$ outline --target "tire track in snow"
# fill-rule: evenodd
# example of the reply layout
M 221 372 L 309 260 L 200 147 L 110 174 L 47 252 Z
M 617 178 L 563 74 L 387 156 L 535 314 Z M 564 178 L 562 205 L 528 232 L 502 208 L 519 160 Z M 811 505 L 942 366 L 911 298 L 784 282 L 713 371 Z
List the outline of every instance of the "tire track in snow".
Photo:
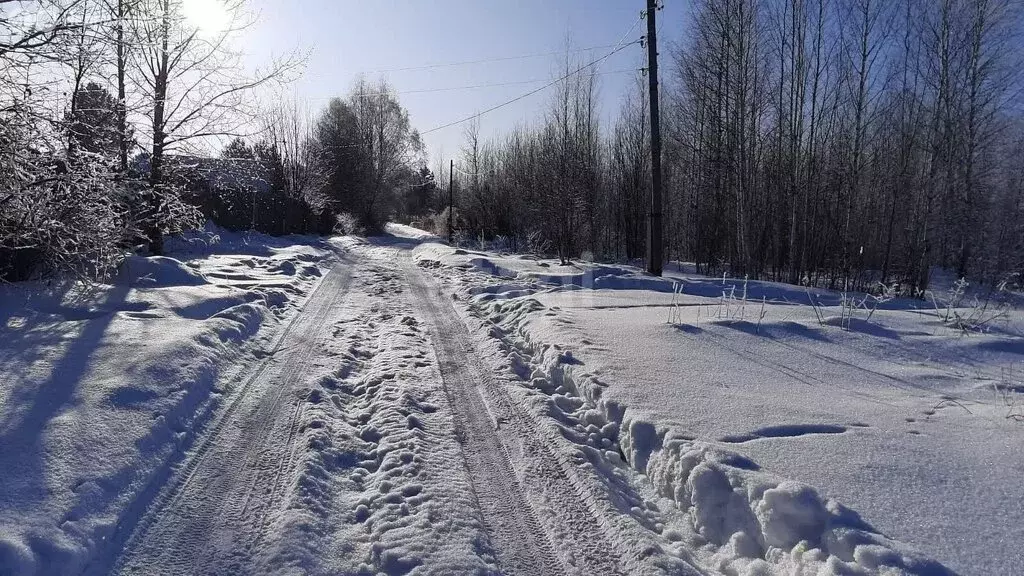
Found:
M 347 289 L 352 277 L 342 264 L 335 264 L 279 336 L 271 352 L 250 378 L 234 393 L 231 401 L 181 466 L 160 484 L 145 490 L 156 496 L 148 509 L 137 510 L 115 533 L 107 556 L 90 573 L 105 573 L 112 566 L 112 573 L 156 574 L 244 572 L 262 535 L 269 513 L 284 490 L 279 485 L 293 457 L 294 429 L 302 402 L 284 423 L 280 422 L 281 402 L 296 390 L 295 386 L 331 312 Z M 282 425 L 286 427 L 287 443 L 270 443 L 272 433 L 280 430 Z M 273 361 L 276 351 L 288 350 L 288 356 L 279 363 Z M 139 519 L 132 525 L 132 516 Z
M 443 299 L 434 285 L 407 258 L 403 258 L 403 265 L 417 301 L 421 303 L 434 344 L 440 371 L 456 417 L 457 430 L 462 429 L 464 453 L 484 519 L 503 574 L 553 574 L 557 573 L 612 574 L 623 573 L 604 534 L 604 527 L 588 505 L 589 496 L 575 484 L 565 468 L 575 465 L 564 461 L 551 451 L 551 442 L 522 410 L 512 402 L 491 376 L 491 372 L 472 350 L 467 329 L 450 304 Z M 550 515 L 559 523 L 557 551 L 538 521 L 512 465 L 509 451 L 515 448 L 530 459 L 523 478 L 538 488 L 551 506 Z
M 297 445 L 308 447 L 298 453 L 286 502 L 276 507 L 270 529 L 255 565 L 257 573 L 360 574 L 498 574 L 494 557 L 451 424 L 453 417 L 422 321 L 414 316 L 403 274 L 392 262 L 358 259 L 343 319 L 334 325 L 334 338 L 323 344 L 341 364 L 312 384 Z

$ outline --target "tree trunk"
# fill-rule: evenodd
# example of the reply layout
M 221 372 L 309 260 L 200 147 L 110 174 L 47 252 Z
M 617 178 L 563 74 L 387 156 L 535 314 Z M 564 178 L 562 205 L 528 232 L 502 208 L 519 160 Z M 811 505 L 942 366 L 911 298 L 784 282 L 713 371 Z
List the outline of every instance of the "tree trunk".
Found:
M 149 245 L 150 254 L 161 255 L 163 251 L 163 232 L 161 224 L 162 212 L 162 197 L 165 189 L 164 158 L 166 137 L 165 128 L 165 107 L 167 95 L 169 64 L 168 46 L 170 29 L 170 0 L 163 0 L 163 13 L 160 31 L 160 41 L 161 45 L 157 70 L 154 81 L 153 144 L 150 162 L 150 190 L 148 195 L 145 219 L 145 232 Z

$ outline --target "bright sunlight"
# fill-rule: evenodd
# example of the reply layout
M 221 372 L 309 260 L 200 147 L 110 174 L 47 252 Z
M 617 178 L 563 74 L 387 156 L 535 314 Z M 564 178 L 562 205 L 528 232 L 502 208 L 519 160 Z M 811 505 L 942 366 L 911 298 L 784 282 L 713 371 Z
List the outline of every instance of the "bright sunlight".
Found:
M 189 25 L 196 27 L 201 33 L 206 35 L 215 34 L 224 30 L 230 23 L 230 13 L 225 7 L 223 0 L 183 0 L 183 11 Z

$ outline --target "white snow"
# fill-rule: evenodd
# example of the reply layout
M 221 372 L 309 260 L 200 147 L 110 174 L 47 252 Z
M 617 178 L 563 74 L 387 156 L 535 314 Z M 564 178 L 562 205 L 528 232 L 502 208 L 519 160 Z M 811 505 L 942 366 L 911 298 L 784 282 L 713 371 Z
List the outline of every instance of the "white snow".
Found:
M 411 226 L 397 223 L 387 223 L 385 226 L 385 231 L 392 236 L 417 240 L 438 240 L 436 236 L 430 233 Z
M 864 311 L 845 329 L 818 321 L 803 288 L 758 282 L 674 274 L 668 279 L 648 278 L 632 268 L 579 264 L 573 272 L 551 261 L 454 249 L 438 244 L 424 244 L 414 250 L 421 265 L 444 276 L 485 332 L 497 340 L 506 366 L 527 387 L 544 392 L 551 400 L 550 411 L 591 423 L 586 443 L 614 463 L 618 455 L 606 449 L 611 439 L 657 498 L 670 501 L 676 513 L 668 516 L 662 535 L 677 542 L 681 558 L 694 551 L 701 565 L 728 573 L 840 573 L 856 569 L 940 573 L 946 568 L 962 573 L 1014 573 L 1024 562 L 1024 484 L 1024 423 L 1012 416 L 1024 413 L 1024 345 L 1020 311 L 982 333 L 965 334 L 940 324 L 930 304 L 898 300 L 881 305 L 868 322 Z M 840 294 L 814 291 L 826 317 L 840 317 Z M 682 295 L 673 297 L 673 281 L 682 281 Z M 735 286 L 736 299 L 721 298 Z M 738 300 L 746 283 L 747 301 Z
M 311 245 L 312 239 L 285 239 L 231 234 L 213 229 L 168 244 L 169 257 L 130 257 L 111 283 L 86 288 L 28 283 L 0 286 L 0 569 L 5 574 L 63 574 L 80 572 L 115 526 L 134 510 L 134 504 L 150 481 L 166 475 L 228 391 L 221 388 L 262 345 L 321 275 L 318 262 L 329 252 Z
M 364 258 L 353 266 L 354 281 L 338 314 L 330 318 L 332 338 L 323 342 L 323 352 L 330 364 L 308 366 L 310 387 L 303 397 L 300 446 L 304 447 L 285 506 L 270 523 L 268 541 L 258 572 L 267 573 L 401 574 L 413 571 L 424 574 L 493 573 L 495 561 L 484 544 L 483 528 L 475 511 L 458 444 L 450 424 L 452 418 L 430 344 L 404 293 L 401 271 Z M 353 238 L 339 239 L 339 245 L 353 245 Z
M 572 263 L 449 247 L 410 226 L 388 225 L 388 237 L 316 239 L 231 234 L 212 228 L 171 241 L 167 258 L 131 258 L 111 282 L 88 289 L 22 284 L 0 288 L 0 572 L 20 575 L 94 573 L 451 574 L 455 573 L 802 574 L 1014 574 L 1024 562 L 1024 346 L 1021 311 L 968 335 L 941 323 L 930 304 L 897 299 L 847 318 L 840 293 L 674 272 L 666 279 L 649 278 L 633 267 Z
M 151 257 L 133 256 L 127 258 L 122 264 L 114 280 L 115 284 L 126 284 L 130 286 L 156 287 L 192 286 L 208 284 L 208 280 L 195 270 L 190 268 L 180 261 L 173 258 L 156 256 Z

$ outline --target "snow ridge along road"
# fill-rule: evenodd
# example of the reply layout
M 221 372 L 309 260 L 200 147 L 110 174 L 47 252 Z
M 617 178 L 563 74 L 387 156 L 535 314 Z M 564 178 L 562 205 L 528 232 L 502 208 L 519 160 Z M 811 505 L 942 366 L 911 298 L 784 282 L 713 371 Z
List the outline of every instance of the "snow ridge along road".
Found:
M 108 567 L 118 574 L 217 574 L 243 572 L 257 549 L 272 508 L 280 500 L 286 473 L 292 464 L 298 415 L 304 404 L 297 401 L 293 410 L 282 409 L 293 400 L 304 370 L 326 333 L 325 324 L 336 312 L 352 279 L 346 264 L 336 262 L 283 333 L 267 359 L 233 396 L 229 405 L 173 476 L 169 477 L 153 504 L 142 514 L 130 535 L 115 532 L 112 551 L 117 553 L 118 540 L 126 539 L 123 553 L 86 573 L 104 574 Z

